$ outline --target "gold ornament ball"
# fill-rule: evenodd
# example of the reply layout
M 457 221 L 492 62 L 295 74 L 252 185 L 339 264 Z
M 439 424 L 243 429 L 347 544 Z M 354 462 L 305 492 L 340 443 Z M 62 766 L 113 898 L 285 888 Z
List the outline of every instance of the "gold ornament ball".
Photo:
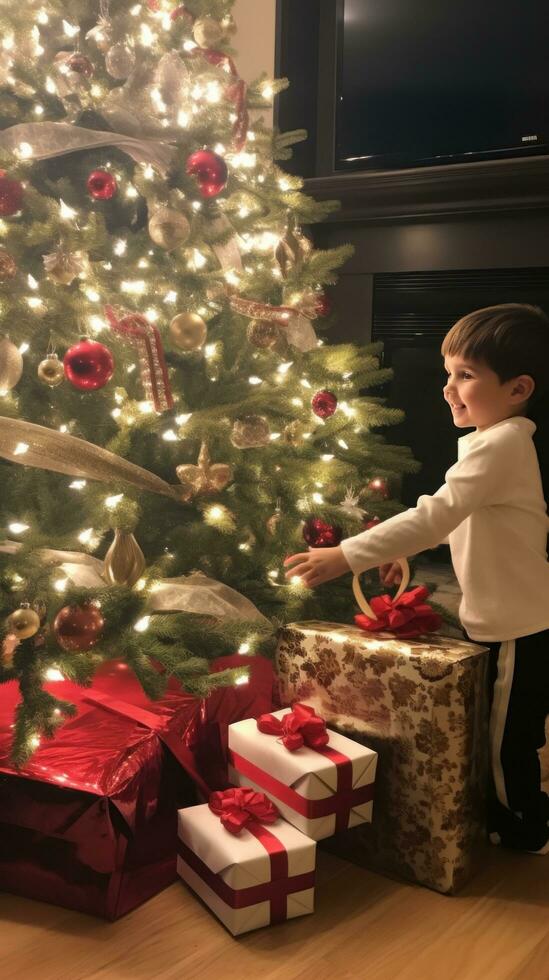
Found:
M 193 27 L 193 35 L 194 39 L 199 46 L 205 48 L 214 48 L 219 44 L 223 37 L 225 32 L 222 24 L 218 21 L 211 17 L 204 17 L 197 20 Z
M 6 281 L 14 278 L 17 272 L 17 268 L 14 258 L 4 249 L 0 249 L 0 281 Z
M 247 336 L 250 343 L 257 348 L 266 349 L 273 347 L 277 342 L 280 336 L 280 332 L 276 324 L 272 322 L 259 320 L 252 320 L 249 325 L 247 331 Z
M 29 607 L 23 607 L 16 610 L 7 617 L 6 626 L 9 632 L 21 640 L 31 637 L 37 633 L 41 625 L 39 615 Z
M 17 385 L 21 377 L 23 370 L 23 358 L 17 346 L 6 337 L 0 337 L 0 392 L 7 392 Z
M 184 243 L 189 237 L 191 230 L 189 221 L 185 215 L 169 207 L 161 207 L 153 214 L 149 221 L 148 228 L 149 234 L 154 243 L 169 251 Z
M 62 383 L 64 379 L 64 366 L 56 354 L 51 354 L 40 362 L 37 370 L 37 374 L 40 381 L 53 388 Z
M 176 315 L 172 320 L 169 327 L 170 338 L 173 344 L 180 349 L 186 352 L 192 352 L 200 350 L 205 344 L 207 337 L 207 326 L 202 317 L 195 313 L 184 312 Z

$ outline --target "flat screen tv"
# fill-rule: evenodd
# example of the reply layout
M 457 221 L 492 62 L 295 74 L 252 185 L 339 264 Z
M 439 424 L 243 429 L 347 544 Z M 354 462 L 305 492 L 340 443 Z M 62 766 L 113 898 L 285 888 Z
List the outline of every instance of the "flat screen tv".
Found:
M 549 0 L 338 0 L 337 51 L 336 170 L 396 169 L 515 157 L 549 152 Z

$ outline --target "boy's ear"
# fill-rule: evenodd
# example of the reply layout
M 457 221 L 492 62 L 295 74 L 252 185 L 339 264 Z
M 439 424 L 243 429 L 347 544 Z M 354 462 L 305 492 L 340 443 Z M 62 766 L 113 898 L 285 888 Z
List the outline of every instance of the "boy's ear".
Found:
M 513 379 L 511 391 L 511 396 L 515 401 L 520 402 L 529 400 L 533 395 L 535 388 L 535 383 L 533 379 L 530 375 L 525 374 Z

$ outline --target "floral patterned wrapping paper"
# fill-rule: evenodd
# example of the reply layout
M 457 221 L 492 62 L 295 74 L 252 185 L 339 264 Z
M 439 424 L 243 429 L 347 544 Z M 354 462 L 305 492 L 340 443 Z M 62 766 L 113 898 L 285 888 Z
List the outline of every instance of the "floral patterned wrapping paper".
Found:
M 470 876 L 476 848 L 483 835 L 488 736 L 487 674 L 488 654 L 485 647 L 436 635 L 424 640 L 402 640 L 386 635 L 369 636 L 356 627 L 312 622 L 293 624 L 280 632 L 277 659 L 282 704 L 289 705 L 297 699 L 312 706 L 331 726 L 379 752 L 373 822 L 355 828 L 326 843 L 342 857 L 384 873 L 403 877 L 444 893 L 455 893 Z

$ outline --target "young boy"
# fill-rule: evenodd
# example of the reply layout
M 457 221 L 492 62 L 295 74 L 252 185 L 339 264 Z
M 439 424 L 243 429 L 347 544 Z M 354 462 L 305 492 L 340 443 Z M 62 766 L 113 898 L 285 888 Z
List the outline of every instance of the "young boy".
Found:
M 549 798 L 541 789 L 538 749 L 545 744 L 545 720 L 549 712 L 549 564 L 547 560 L 548 518 L 542 479 L 549 461 L 541 450 L 549 428 L 549 320 L 539 308 L 517 304 L 506 304 L 477 311 L 456 322 L 441 346 L 448 378 L 443 392 L 457 427 L 475 429 L 458 440 L 458 461 L 446 472 L 446 483 L 432 496 L 420 496 L 417 505 L 369 530 L 343 541 L 337 548 L 314 549 L 289 557 L 284 564 L 293 566 L 286 576 L 298 575 L 307 586 L 314 587 L 350 571 L 359 574 L 379 565 L 384 584 L 399 580 L 395 560 L 449 542 L 454 569 L 463 594 L 459 616 L 469 638 L 490 648 L 491 688 L 490 748 L 493 784 L 488 829 L 493 842 L 538 853 L 549 852 Z M 538 456 L 533 438 L 537 428 Z

